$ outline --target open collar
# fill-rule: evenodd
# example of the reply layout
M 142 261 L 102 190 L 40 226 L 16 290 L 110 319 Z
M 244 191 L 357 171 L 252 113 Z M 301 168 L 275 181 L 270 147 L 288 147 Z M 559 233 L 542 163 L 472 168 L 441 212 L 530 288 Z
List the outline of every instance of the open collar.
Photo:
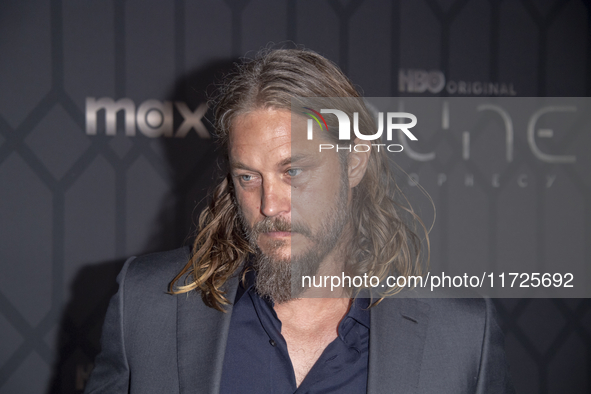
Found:
M 417 393 L 423 352 L 429 321 L 429 305 L 417 299 L 409 298 L 384 299 L 380 304 L 372 308 L 370 316 L 369 364 L 368 369 L 368 393 Z M 206 306 L 195 291 L 188 294 L 177 296 L 177 354 L 180 394 L 199 393 L 215 394 L 219 393 L 224 357 L 233 306 L 226 306 L 226 314 Z M 227 300 L 235 300 L 240 275 L 234 275 L 225 284 Z

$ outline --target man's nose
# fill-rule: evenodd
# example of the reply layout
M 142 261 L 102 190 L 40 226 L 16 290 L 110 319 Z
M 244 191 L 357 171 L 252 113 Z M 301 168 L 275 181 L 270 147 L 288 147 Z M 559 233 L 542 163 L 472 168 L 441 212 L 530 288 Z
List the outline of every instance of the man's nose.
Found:
M 273 217 L 282 214 L 290 213 L 291 207 L 291 190 L 290 186 L 283 183 L 284 182 L 263 181 L 263 192 L 261 204 L 261 210 L 262 214 L 268 217 Z

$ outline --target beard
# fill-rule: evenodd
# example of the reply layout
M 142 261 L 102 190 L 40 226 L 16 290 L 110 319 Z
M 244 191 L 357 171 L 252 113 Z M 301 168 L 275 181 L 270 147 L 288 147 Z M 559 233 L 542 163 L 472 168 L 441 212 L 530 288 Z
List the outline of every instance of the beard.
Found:
M 240 210 L 240 216 L 245 235 L 251 247 L 255 252 L 253 267 L 257 273 L 256 277 L 255 288 L 259 295 L 270 299 L 274 302 L 279 304 L 298 298 L 305 289 L 301 284 L 301 277 L 306 276 L 315 277 L 323 260 L 337 245 L 345 226 L 349 222 L 348 207 L 348 186 L 346 175 L 342 180 L 336 202 L 321 220 L 318 230 L 314 232 L 306 224 L 298 222 L 290 222 L 280 217 L 268 217 L 250 227 L 246 222 Z M 283 240 L 272 240 L 267 246 L 267 251 L 263 252 L 259 246 L 258 241 L 260 234 L 274 231 L 297 233 L 306 238 L 312 244 L 307 250 L 299 254 L 286 257 L 280 255 L 280 249 L 287 243 Z

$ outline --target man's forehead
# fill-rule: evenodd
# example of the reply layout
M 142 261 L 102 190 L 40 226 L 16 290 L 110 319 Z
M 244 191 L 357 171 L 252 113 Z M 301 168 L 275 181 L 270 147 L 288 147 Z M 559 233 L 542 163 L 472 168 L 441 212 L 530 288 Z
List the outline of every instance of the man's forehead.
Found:
M 232 121 L 232 125 L 229 131 L 229 140 L 230 144 L 237 145 L 260 143 L 267 143 L 276 140 L 282 140 L 282 142 L 291 138 L 291 115 L 289 111 L 285 110 L 261 109 L 239 115 Z
M 278 164 L 288 164 L 292 162 L 299 161 L 314 155 L 315 144 L 307 140 L 305 130 L 305 121 L 299 116 L 293 116 L 288 110 L 259 110 L 238 116 L 229 133 L 228 146 L 230 161 L 231 165 L 239 165 L 242 160 L 254 155 L 269 155 L 268 159 L 272 159 Z
M 272 131 L 262 132 L 258 131 L 251 133 L 243 132 L 239 130 L 230 133 L 228 148 L 231 162 L 253 156 L 266 156 L 268 159 L 273 158 L 276 160 L 287 160 L 292 154 L 292 142 L 289 133 L 282 133 L 279 131 Z

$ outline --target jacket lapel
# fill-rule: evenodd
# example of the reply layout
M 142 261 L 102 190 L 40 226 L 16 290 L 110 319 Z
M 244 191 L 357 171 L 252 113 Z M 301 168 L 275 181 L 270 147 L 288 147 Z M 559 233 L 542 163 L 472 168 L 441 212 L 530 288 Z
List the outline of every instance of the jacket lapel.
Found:
M 179 378 L 179 390 L 181 394 L 208 393 L 218 393 L 219 391 L 224 357 L 232 311 L 231 305 L 226 307 L 226 314 L 205 305 L 197 292 L 192 291 L 187 294 L 177 295 L 177 359 Z M 233 303 L 238 285 L 238 277 L 235 275 L 226 282 L 226 298 Z
M 417 392 L 424 345 L 427 332 L 429 305 L 416 299 L 406 298 L 391 298 L 383 300 L 379 305 L 371 309 L 371 319 L 369 349 L 368 384 L 368 393 L 374 394 L 391 393 L 409 394 Z

